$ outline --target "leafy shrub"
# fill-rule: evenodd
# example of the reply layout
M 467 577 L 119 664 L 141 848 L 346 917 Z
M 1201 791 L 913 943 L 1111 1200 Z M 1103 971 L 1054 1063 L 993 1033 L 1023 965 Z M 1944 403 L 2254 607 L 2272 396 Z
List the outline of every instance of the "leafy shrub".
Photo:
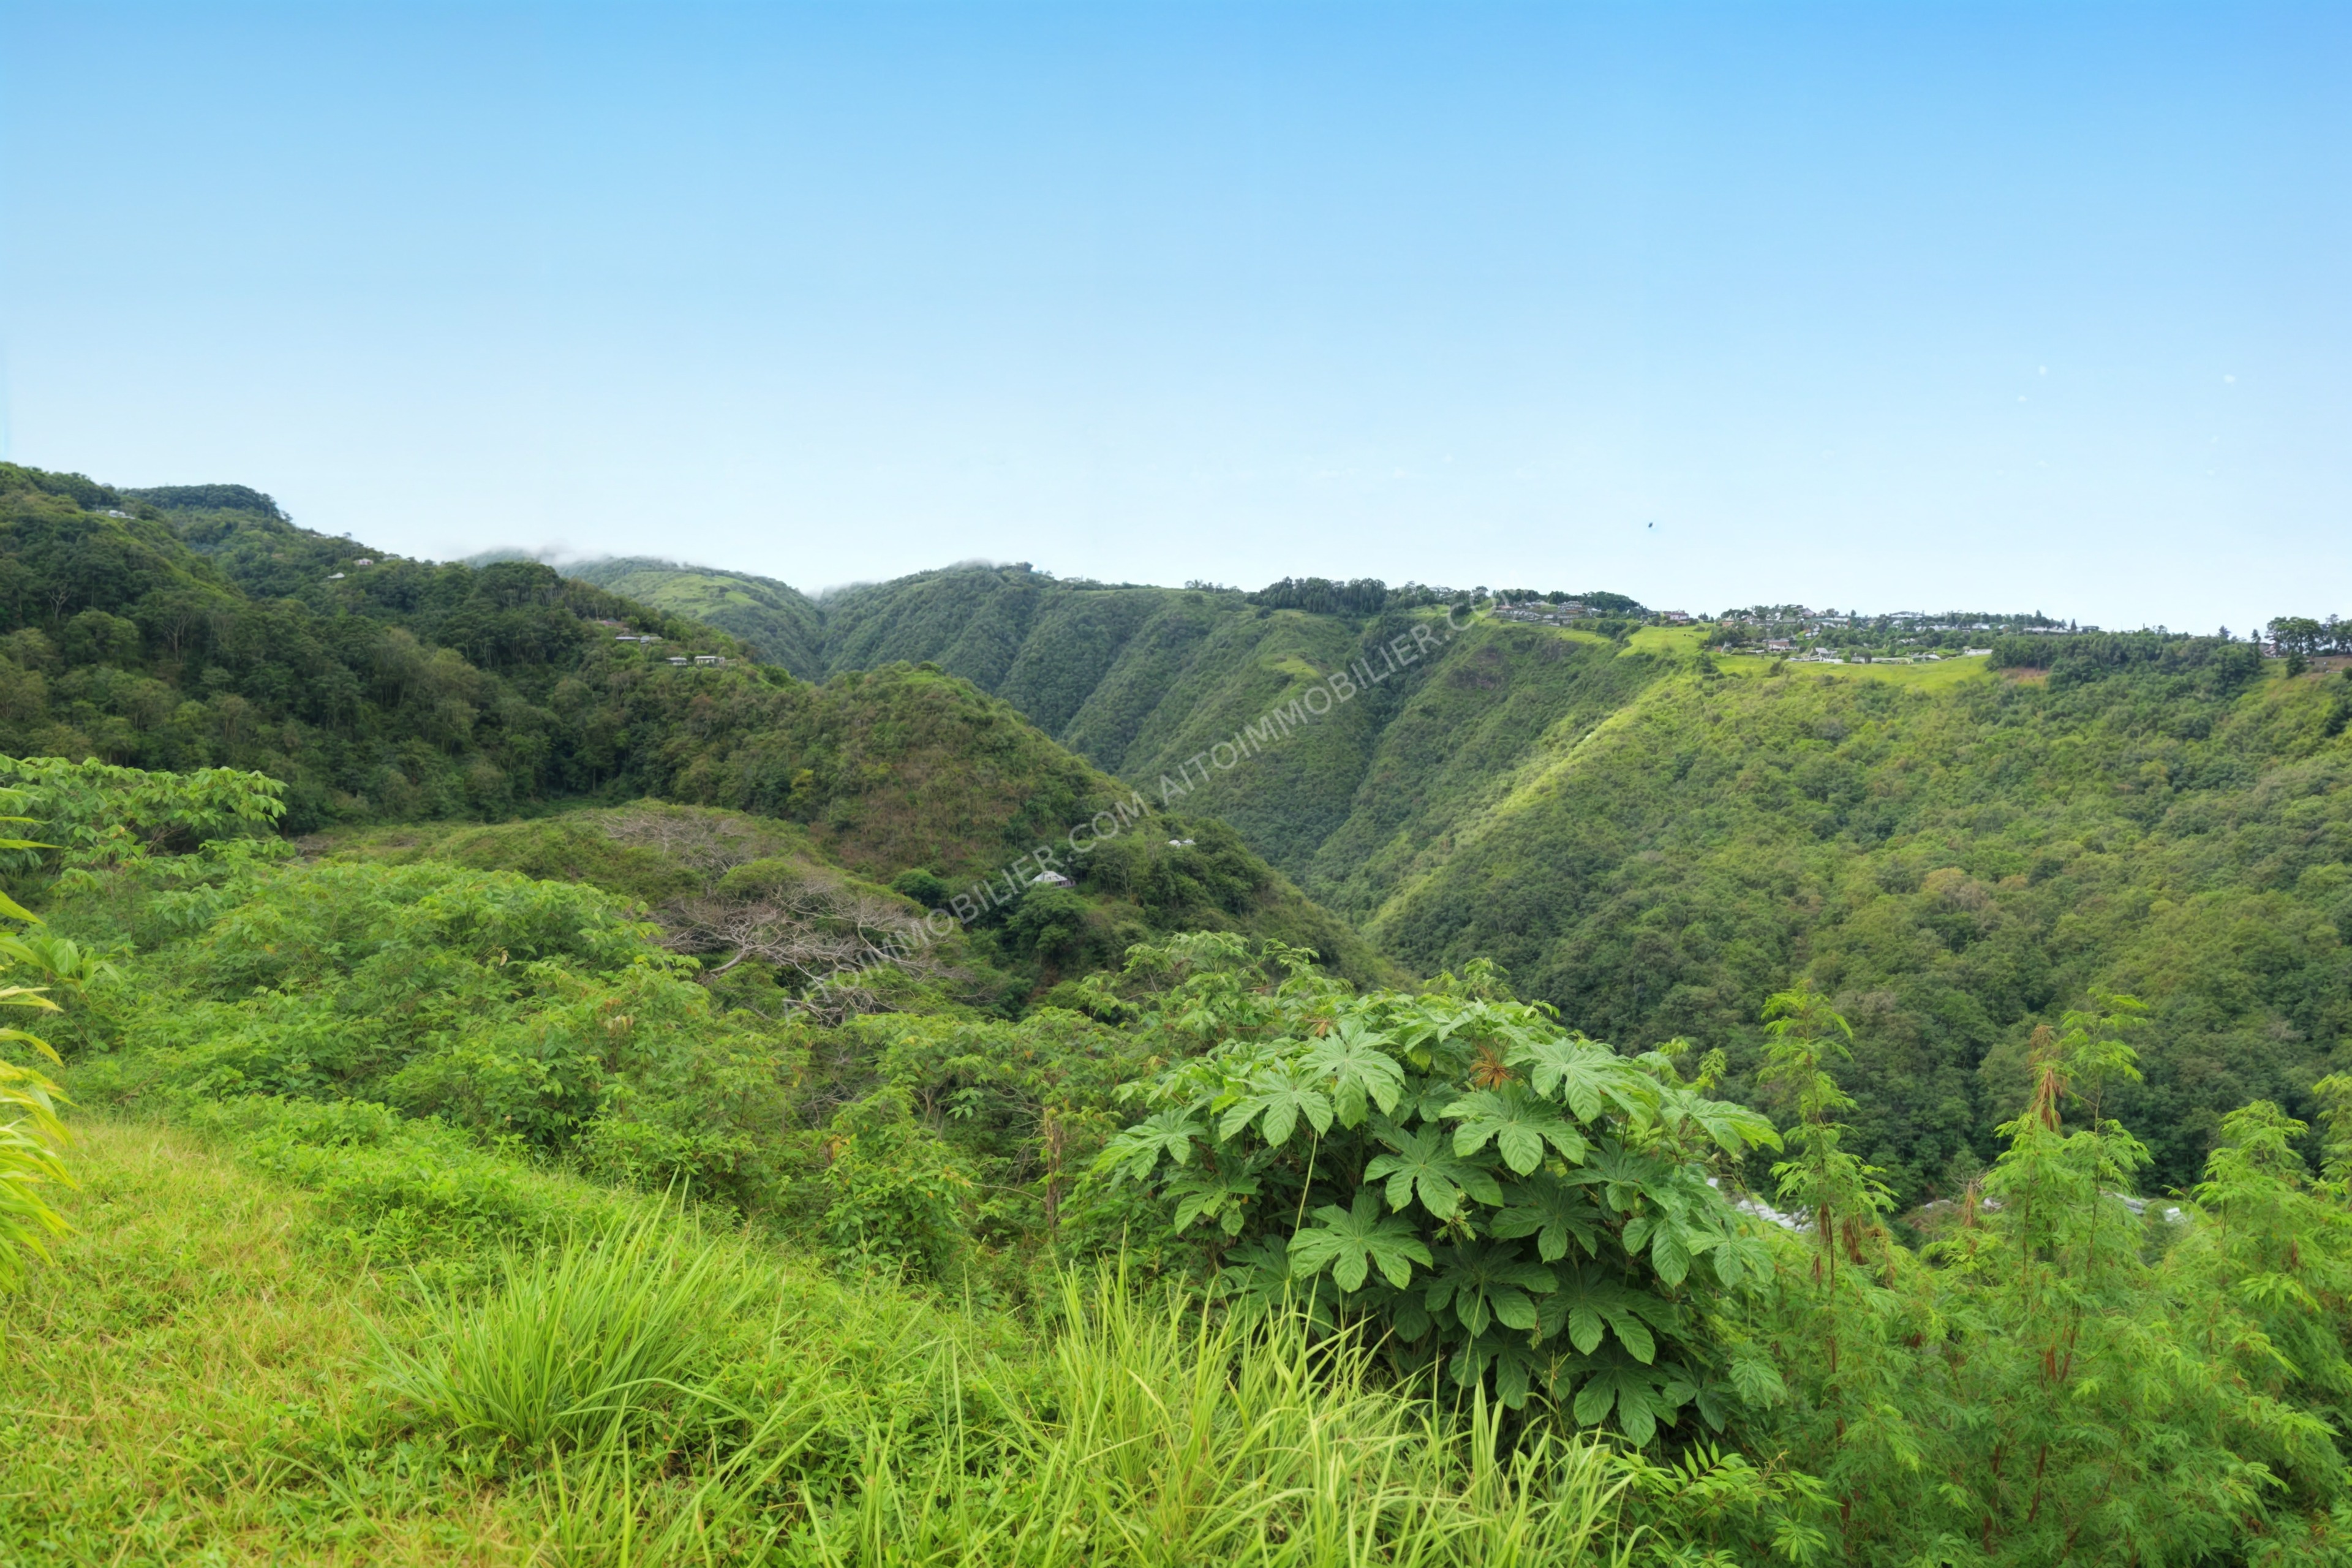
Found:
M 95 760 L 0 757 L 0 792 L 10 810 L 37 828 L 42 841 L 0 841 L 0 870 L 25 871 L 51 863 L 82 884 L 91 869 L 143 862 L 159 851 L 185 852 L 210 842 L 266 832 L 284 813 L 284 784 L 260 773 L 211 767 L 183 774 L 114 766 Z
M 1097 1166 L 1115 1182 L 1141 1180 L 1171 1205 L 1177 1233 L 1205 1224 L 1229 1287 L 1254 1295 L 1310 1290 L 1344 1318 L 1376 1323 L 1409 1363 L 1435 1367 L 1464 1393 L 1487 1384 L 1513 1409 L 1538 1393 L 1588 1425 L 1609 1417 L 1639 1444 L 1688 1404 L 1718 1430 L 1745 1397 L 1773 1391 L 1768 1364 L 1718 1354 L 1706 1321 L 1730 1296 L 1769 1275 L 1769 1253 L 1709 1175 L 1777 1136 L 1762 1117 L 1686 1088 L 1664 1055 L 1631 1060 L 1559 1026 L 1544 1010 L 1506 999 L 1490 970 L 1416 996 L 1388 993 L 1351 999 L 1307 984 L 1276 993 L 1251 1030 L 1161 1074 L 1147 1093 L 1162 1110 L 1110 1142 Z
M 944 907 L 956 889 L 926 868 L 918 867 L 900 872 L 888 883 L 892 890 L 914 900 L 927 909 L 936 910 Z
M 64 1097 L 55 1083 L 37 1069 L 0 1057 L 0 1115 L 9 1115 L 0 1125 L 0 1286 L 14 1286 L 21 1278 L 26 1253 L 47 1260 L 47 1239 L 64 1232 L 66 1226 L 43 1188 L 74 1184 L 58 1153 L 68 1136 L 57 1110 Z M 78 951 L 60 951 L 53 942 L 36 947 L 0 923 L 0 963 L 23 963 L 52 973 L 61 965 L 69 980 L 88 977 Z M 55 1013 L 60 1009 L 41 986 L 0 985 L 0 1006 Z M 0 1045 L 24 1045 L 55 1064 L 58 1054 L 46 1040 L 20 1028 L 0 1027 Z M 31 913 L 0 894 L 0 915 L 37 924 Z M 26 852 L 42 847 L 26 840 L 0 837 L 0 852 Z M 0 821 L 24 821 L 22 817 L 0 817 Z M 19 793 L 0 791 L 1 799 Z
M 68 1137 L 57 1111 L 65 1098 L 51 1079 L 36 1069 L 0 1058 L 0 1114 L 10 1118 L 0 1123 L 0 1287 L 13 1286 L 21 1279 L 26 1253 L 48 1260 L 47 1238 L 64 1234 L 66 1224 L 42 1188 L 75 1184 L 59 1153 Z M 0 985 L 0 1006 L 40 1005 L 44 999 L 22 987 Z M 55 1053 L 39 1038 L 21 1030 L 0 1027 L 0 1042 L 29 1044 L 54 1060 Z
M 960 1269 L 971 1184 L 950 1149 L 929 1127 L 914 1120 L 904 1091 L 887 1088 L 843 1110 L 833 1121 L 826 1141 L 824 1236 L 835 1257 L 859 1267 L 908 1273 L 919 1279 L 953 1279 Z

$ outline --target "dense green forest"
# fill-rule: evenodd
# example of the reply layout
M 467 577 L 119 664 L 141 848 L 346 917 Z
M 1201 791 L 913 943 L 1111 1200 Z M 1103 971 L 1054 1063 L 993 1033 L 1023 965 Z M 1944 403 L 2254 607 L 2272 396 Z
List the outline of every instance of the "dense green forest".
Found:
M 1590 1027 L 1647 1039 L 1679 1035 L 1728 1046 L 1742 1071 L 1760 1042 L 1751 1022 L 1761 997 L 1800 973 L 1835 992 L 1855 1023 L 1864 1149 L 1908 1199 L 1954 1194 L 1991 1152 L 1990 1131 L 2019 1102 L 2021 1051 L 2034 1029 L 2096 987 L 2132 991 L 2151 1002 L 2146 1080 L 2116 1101 L 2152 1147 L 2162 1184 L 2192 1180 L 2226 1111 L 2259 1097 L 2309 1110 L 2309 1084 L 2342 1066 L 2352 1037 L 2352 748 L 2342 737 L 2346 679 L 2270 679 L 2243 644 L 2183 668 L 2114 667 L 2031 641 L 2055 667 L 1979 677 L 1937 689 L 1820 675 L 1668 679 L 1515 779 L 1511 794 L 1460 826 L 1447 856 L 1377 910 L 1370 929 L 1389 950 L 1424 966 L 1488 955 Z

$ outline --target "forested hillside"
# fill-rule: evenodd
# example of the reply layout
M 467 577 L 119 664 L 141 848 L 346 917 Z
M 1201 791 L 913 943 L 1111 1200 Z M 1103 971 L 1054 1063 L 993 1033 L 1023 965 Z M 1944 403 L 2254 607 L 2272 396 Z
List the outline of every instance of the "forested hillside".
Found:
M 1866 1148 L 1908 1201 L 1958 1191 L 2023 1090 L 2021 1060 L 2036 1028 L 2101 987 L 2150 1001 L 2146 1083 L 2119 1089 L 2169 1183 L 2192 1175 L 2227 1110 L 2263 1096 L 2300 1111 L 2352 1034 L 2345 677 L 2214 640 L 2134 634 L 2000 637 L 1993 659 L 1828 668 L 1703 653 L 1707 633 L 1590 617 L 1564 626 L 1465 614 L 1438 596 L 1293 582 L 1261 594 L 1064 583 L 1026 568 L 954 568 L 807 602 L 777 585 L 620 562 L 632 586 L 769 607 L 833 679 L 806 686 L 698 624 L 518 561 L 473 569 L 397 561 L 291 527 L 265 497 L 230 486 L 121 494 L 76 479 L 10 469 L 0 692 L 17 750 L 183 768 L 228 763 L 287 778 L 292 825 L 504 816 L 566 801 L 657 796 L 790 820 L 834 864 L 934 903 L 1083 822 L 1118 786 L 1037 731 L 1045 728 L 1171 815 L 1077 871 L 1077 888 L 1035 889 L 1024 921 L 990 911 L 990 962 L 1045 985 L 1189 921 L 1304 941 L 1363 975 L 1385 954 L 1423 973 L 1487 957 L 1580 1025 L 1628 1040 L 1687 1037 L 1727 1047 L 1735 1083 L 1755 1057 L 1760 1001 L 1798 975 L 1822 984 L 1855 1023 Z M 1317 689 L 1342 696 L 1237 752 L 1231 742 Z M 1371 947 L 1317 910 L 1258 856 L 1370 934 Z
M 750 658 L 732 638 L 520 560 L 473 567 L 411 562 L 291 526 L 265 495 L 228 485 L 125 493 L 71 476 L 0 466 L 0 709 L 11 756 L 58 756 L 177 771 L 229 765 L 285 781 L 288 830 L 305 834 L 339 824 L 465 818 L 491 821 L 572 804 L 658 797 L 777 817 L 802 826 L 817 853 L 881 882 L 919 871 L 946 896 L 1056 844 L 1128 792 L 1037 731 L 1008 705 L 939 671 L 896 667 L 812 685 Z M 1222 826 L 1188 810 L 1136 823 L 1087 858 L 1065 857 L 1075 888 L 999 892 L 980 929 L 1006 926 L 1013 968 L 1047 981 L 1085 954 L 1098 959 L 1154 930 L 1236 928 L 1315 946 L 1354 973 L 1376 972 L 1368 949 Z
M 1838 995 L 1855 1025 L 1864 1152 L 1910 1196 L 1958 1192 L 2026 1091 L 2025 1055 L 2034 1028 L 2096 987 L 2135 993 L 2152 1005 L 2141 1049 L 2147 1083 L 2118 1087 L 2114 1102 L 2154 1149 L 2162 1183 L 2186 1182 L 2205 1155 L 2221 1113 L 2257 1097 L 2307 1108 L 2308 1086 L 2352 1054 L 2352 748 L 2342 733 L 2352 694 L 2344 677 L 2282 679 L 2242 647 L 2205 645 L 2201 664 L 1980 674 L 1937 688 L 1832 674 L 1721 679 L 1686 673 L 1655 682 L 1608 721 L 1520 771 L 1507 795 L 1462 822 L 1448 856 L 1381 905 L 1369 929 L 1408 962 L 1434 965 L 1489 955 L 1589 1027 L 1638 1039 L 1684 1035 L 1751 1056 L 1758 998 L 1803 973 Z
M 2168 1183 L 2189 1179 L 2229 1109 L 2264 1095 L 2307 1112 L 2307 1088 L 2352 1049 L 2352 895 L 2343 879 L 2352 843 L 2347 679 L 2318 668 L 2294 677 L 2246 645 L 2155 634 L 2000 637 L 1991 659 L 1829 668 L 1704 653 L 1711 633 L 1591 620 L 1563 626 L 1468 616 L 1339 585 L 1260 594 L 1066 584 L 1024 568 L 962 568 L 848 591 L 822 605 L 828 661 L 931 658 L 1000 693 L 1067 743 L 1152 795 L 1176 779 L 1185 805 L 1214 813 L 1386 951 L 1423 972 L 1487 956 L 1583 1026 L 1627 1040 L 1687 1037 L 1730 1047 L 1736 1075 L 1754 1058 L 1761 999 L 1800 973 L 1835 992 L 1855 1024 L 1868 1151 L 1909 1201 L 1959 1190 L 2025 1089 L 2021 1058 L 2035 1028 L 2097 986 L 2134 991 L 2151 1000 L 2147 1082 L 2121 1090 Z M 1382 676 L 1230 768 L 1195 761 L 1339 671 Z M 1405 643 L 1409 664 L 1382 654 L 1417 624 L 1437 635 Z
M 628 557 L 566 564 L 563 574 L 673 614 L 692 618 L 734 636 L 759 657 L 808 680 L 821 679 L 828 668 L 823 651 L 824 636 L 818 607 L 798 590 L 784 583 L 744 574 L 690 567 L 647 557 Z
M 1414 813 L 1400 806 L 1391 782 L 1436 770 L 1447 779 L 1488 775 L 1509 764 L 1528 731 L 1574 711 L 1597 717 L 1661 668 L 1651 657 L 1612 665 L 1638 605 L 1617 594 L 1586 594 L 1599 613 L 1574 630 L 1456 617 L 1466 632 L 1406 644 L 1410 664 L 1379 650 L 1470 596 L 1362 581 L 1288 580 L 1255 594 L 1215 588 L 1174 589 L 1058 579 L 1024 565 L 954 567 L 831 593 L 814 605 L 824 668 L 835 672 L 929 661 L 999 696 L 1095 764 L 1156 795 L 1216 744 L 1360 661 L 1379 679 L 1242 770 L 1193 779 L 1188 803 L 1232 821 L 1260 851 L 1293 876 L 1370 910 L 1383 880 L 1359 864 L 1368 833 L 1384 841 Z M 618 585 L 670 613 L 698 616 L 749 639 L 774 622 L 751 616 L 745 603 L 782 585 L 738 574 L 623 560 L 565 568 L 585 581 Z M 1478 731 L 1466 754 L 1445 762 L 1430 754 L 1431 727 L 1459 723 Z M 797 616 L 761 646 L 803 657 L 808 620 Z M 1411 710 L 1410 732 L 1386 742 L 1388 725 Z M 1433 685 L 1446 694 L 1413 709 L 1408 698 Z M 1416 821 L 1412 832 L 1443 834 L 1443 819 Z M 1531 672 L 1538 668 L 1561 674 L 1571 692 Z

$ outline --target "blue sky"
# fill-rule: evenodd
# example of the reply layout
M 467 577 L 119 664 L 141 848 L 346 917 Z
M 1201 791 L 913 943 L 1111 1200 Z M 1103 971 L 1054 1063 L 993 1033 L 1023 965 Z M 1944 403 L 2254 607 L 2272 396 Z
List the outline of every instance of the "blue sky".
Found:
M 2243 627 L 2273 614 L 2352 611 L 2352 6 L 2010 5 L 0 5 L 0 330 L 7 457 L 127 484 L 234 480 L 271 491 L 307 526 L 439 557 L 501 545 L 665 554 L 761 571 L 813 588 L 979 557 L 1115 580 L 1258 584 L 1288 573 L 1620 591 L 1691 610 L 1769 599 L 1877 608 L 2035 607 L 2107 624 Z

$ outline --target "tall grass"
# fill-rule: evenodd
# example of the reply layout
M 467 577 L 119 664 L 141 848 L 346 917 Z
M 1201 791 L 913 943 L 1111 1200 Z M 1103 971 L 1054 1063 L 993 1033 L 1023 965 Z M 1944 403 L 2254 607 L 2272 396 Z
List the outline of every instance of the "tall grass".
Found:
M 633 1419 L 673 1397 L 698 1393 L 686 1379 L 711 1342 L 706 1330 L 730 1318 L 748 1300 L 757 1279 L 733 1248 L 702 1240 L 680 1215 L 656 1208 L 592 1239 L 505 1255 L 499 1286 L 478 1307 L 457 1294 L 422 1286 L 437 1329 L 414 1352 L 379 1336 L 388 1384 L 425 1415 L 462 1433 L 492 1433 L 528 1453 L 560 1445 L 621 1441 Z
M 1545 1439 L 1502 1456 L 1495 1420 L 1481 1408 L 1457 1423 L 1405 1391 L 1379 1384 L 1364 1346 L 1350 1338 L 1321 1339 L 1304 1311 L 1244 1323 L 1108 1275 L 1065 1280 L 1064 1321 L 1041 1382 L 1006 1376 L 1016 1369 L 966 1365 L 948 1349 L 931 1369 L 967 1418 L 919 1438 L 887 1411 L 873 1413 L 852 1475 L 822 1486 L 793 1478 L 793 1452 L 824 1414 L 813 1408 L 767 1424 L 698 1487 L 667 1482 L 650 1466 L 628 1467 L 622 1435 L 572 1459 L 546 1484 L 548 1557 L 570 1568 L 669 1561 L 778 1562 L 835 1568 L 1229 1564 L 1337 1568 L 1385 1563 L 1409 1568 L 1567 1568 L 1627 1559 L 1613 1526 L 1622 1479 L 1602 1446 Z

